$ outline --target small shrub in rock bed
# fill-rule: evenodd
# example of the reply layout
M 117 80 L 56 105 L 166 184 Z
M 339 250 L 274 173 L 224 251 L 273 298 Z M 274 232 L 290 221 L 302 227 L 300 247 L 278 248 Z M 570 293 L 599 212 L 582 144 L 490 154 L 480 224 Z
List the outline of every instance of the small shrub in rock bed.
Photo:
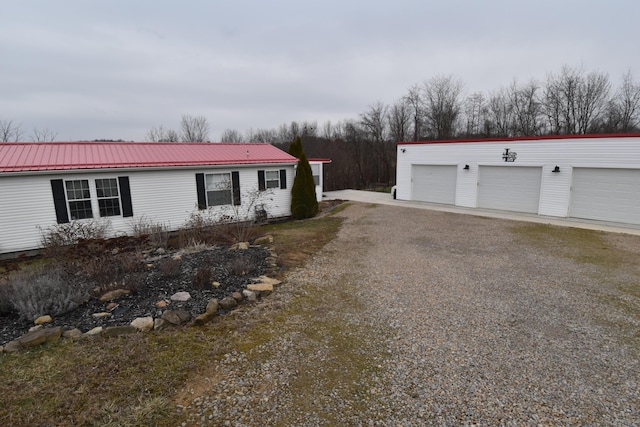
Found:
M 0 279 L 0 314 L 10 313 L 13 308 L 10 299 L 12 295 L 12 287 L 7 283 Z
M 210 267 L 202 267 L 197 270 L 192 280 L 193 285 L 198 289 L 204 289 L 211 286 L 212 282 L 212 273 Z
M 134 237 L 147 237 L 149 243 L 156 248 L 166 248 L 169 238 L 169 227 L 164 224 L 155 223 L 149 218 L 143 215 L 143 216 L 134 219 L 129 222 L 129 226 L 132 232 Z
M 62 268 L 56 267 L 28 272 L 22 271 L 14 274 L 9 280 L 11 291 L 10 302 L 13 310 L 17 312 L 22 320 L 33 321 L 38 317 L 47 314 L 54 316 L 65 313 L 74 309 L 89 299 L 89 293 L 87 287 L 73 282 Z
M 54 255 L 59 255 L 61 249 L 76 244 L 81 240 L 100 239 L 105 238 L 111 225 L 109 221 L 101 220 L 85 220 L 81 221 L 74 221 L 49 227 L 41 231 L 41 244 L 47 254 Z
M 181 271 L 180 268 L 180 263 L 178 260 L 168 257 L 170 258 L 164 258 L 158 262 L 158 270 L 166 277 L 175 277 L 179 275 Z

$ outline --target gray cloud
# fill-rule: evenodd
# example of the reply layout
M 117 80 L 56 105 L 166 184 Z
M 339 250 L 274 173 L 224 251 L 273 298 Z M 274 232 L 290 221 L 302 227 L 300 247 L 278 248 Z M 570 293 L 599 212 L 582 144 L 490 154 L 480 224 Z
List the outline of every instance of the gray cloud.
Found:
M 496 0 L 408 1 L 258 1 L 130 1 L 88 2 L 79 0 L 52 2 L 43 0 L 5 4 L 0 27 L 0 117 L 22 123 L 26 131 L 34 127 L 56 130 L 60 139 L 118 138 L 140 140 L 151 126 L 177 127 L 181 114 L 205 114 L 212 126 L 212 137 L 217 138 L 225 128 L 273 127 L 292 120 L 338 120 L 355 117 L 377 99 L 389 103 L 404 95 L 408 87 L 438 74 L 454 74 L 466 83 L 467 92 L 496 90 L 516 79 L 524 81 L 558 71 L 565 64 L 609 73 L 614 84 L 628 69 L 640 80 L 640 60 L 635 53 L 640 31 L 634 20 L 640 10 L 636 1 L 520 1 Z

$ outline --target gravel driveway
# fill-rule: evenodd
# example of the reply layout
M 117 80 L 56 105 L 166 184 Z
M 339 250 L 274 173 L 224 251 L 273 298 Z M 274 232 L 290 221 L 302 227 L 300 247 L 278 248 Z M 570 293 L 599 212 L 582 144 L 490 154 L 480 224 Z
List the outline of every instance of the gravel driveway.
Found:
M 304 268 L 290 273 L 285 285 L 244 316 L 275 308 L 272 318 L 259 327 L 263 335 L 252 334 L 251 342 L 199 374 L 201 380 L 182 401 L 185 425 L 298 426 L 545 425 L 640 425 L 640 266 L 640 237 L 573 230 L 441 212 L 355 203 L 339 214 L 348 217 L 337 238 Z

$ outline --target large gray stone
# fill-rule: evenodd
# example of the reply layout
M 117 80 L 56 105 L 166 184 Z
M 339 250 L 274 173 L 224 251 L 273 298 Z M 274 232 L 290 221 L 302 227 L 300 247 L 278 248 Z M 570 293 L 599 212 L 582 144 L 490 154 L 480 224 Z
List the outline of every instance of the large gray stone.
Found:
M 62 336 L 63 338 L 68 339 L 78 339 L 82 336 L 82 332 L 79 329 L 75 328 L 74 329 L 68 330 L 63 331 Z
M 83 336 L 88 337 L 92 337 L 100 335 L 103 331 L 103 327 L 101 326 L 97 326 L 86 332 Z
M 217 312 L 219 308 L 219 303 L 217 299 L 215 298 L 211 298 L 208 302 L 207 306 L 206 307 L 206 313 L 211 315 L 215 315 Z
M 145 332 L 151 331 L 153 329 L 154 325 L 154 321 L 153 317 L 149 316 L 150 317 L 141 317 L 134 319 L 131 323 L 131 325 L 140 331 Z
M 255 292 L 247 289 L 246 289 L 242 291 L 243 296 L 250 302 L 254 302 L 257 300 L 257 296 Z
M 238 304 L 236 300 L 236 299 L 231 296 L 227 296 L 220 300 L 219 303 L 220 308 L 227 310 L 237 306 Z
M 186 323 L 191 320 L 191 315 L 188 311 L 184 310 L 165 310 L 161 316 L 161 320 L 162 319 L 174 325 L 178 325 Z
M 131 293 L 131 291 L 126 289 L 115 289 L 104 294 L 100 297 L 100 301 L 104 302 L 120 298 L 121 297 L 127 295 Z
M 271 244 L 274 240 L 272 235 L 268 234 L 266 235 L 255 239 L 254 244 L 257 245 Z
M 61 327 L 55 327 L 51 328 L 44 328 L 29 332 L 21 337 L 17 340 L 23 348 L 28 348 L 37 346 L 45 343 L 54 342 L 58 340 L 62 336 L 62 331 Z
M 52 322 L 53 318 L 49 315 L 45 315 L 37 318 L 34 322 L 35 325 L 41 325 Z
M 23 350 L 23 348 L 18 341 L 11 341 L 4 345 L 4 351 L 8 353 L 12 353 L 17 352 Z
M 194 321 L 194 325 L 199 326 L 201 326 L 211 321 L 215 316 L 215 314 L 206 312 L 196 317 Z
M 183 292 L 178 292 L 173 295 L 170 297 L 171 301 L 180 302 L 185 302 L 191 299 L 191 295 L 187 292 L 185 291 L 181 291 Z

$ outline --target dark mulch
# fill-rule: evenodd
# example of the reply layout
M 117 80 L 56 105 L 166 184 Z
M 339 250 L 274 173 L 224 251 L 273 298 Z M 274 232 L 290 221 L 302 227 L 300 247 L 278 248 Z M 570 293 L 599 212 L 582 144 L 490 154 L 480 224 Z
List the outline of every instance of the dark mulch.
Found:
M 64 330 L 77 328 L 84 332 L 98 326 L 104 327 L 129 324 L 135 318 L 148 316 L 159 317 L 164 310 L 170 309 L 174 310 L 181 309 L 189 311 L 193 317 L 204 312 L 209 299 L 214 298 L 220 299 L 242 290 L 256 277 L 265 274 L 267 267 L 266 259 L 270 254 L 266 248 L 252 247 L 246 250 L 231 250 L 227 247 L 213 247 L 199 252 L 182 254 L 177 269 L 161 268 L 162 263 L 172 259 L 171 255 L 153 257 L 145 260 L 139 274 L 139 282 L 132 293 L 115 300 L 118 306 L 111 310 L 111 317 L 101 318 L 94 318 L 92 314 L 107 311 L 108 302 L 102 302 L 97 294 L 91 297 L 89 301 L 72 311 L 55 317 L 52 323 L 46 326 L 60 326 Z M 22 320 L 16 313 L 0 314 L 0 346 L 25 334 L 34 323 Z M 170 302 L 170 296 L 181 291 L 190 292 L 191 300 L 184 302 Z M 158 301 L 167 301 L 167 306 L 163 308 L 157 306 Z M 210 284 L 214 281 L 221 285 L 217 288 Z

